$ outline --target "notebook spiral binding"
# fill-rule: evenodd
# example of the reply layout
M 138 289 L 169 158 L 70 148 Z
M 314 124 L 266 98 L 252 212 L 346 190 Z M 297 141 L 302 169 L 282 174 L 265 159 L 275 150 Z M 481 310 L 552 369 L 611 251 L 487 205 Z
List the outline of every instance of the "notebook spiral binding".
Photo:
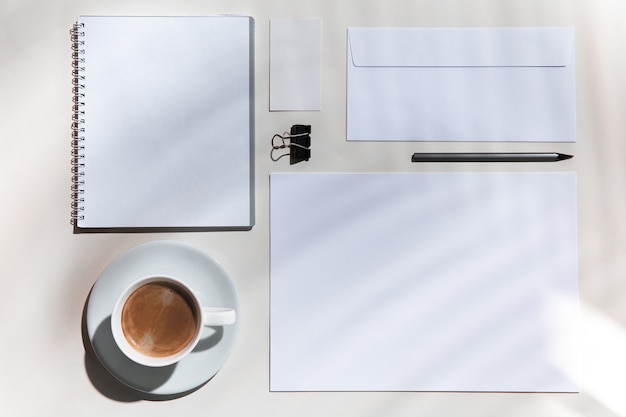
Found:
M 72 180 L 71 189 L 71 224 L 76 225 L 78 220 L 82 220 L 84 208 L 83 204 L 84 184 L 84 121 L 84 82 L 85 78 L 84 73 L 85 67 L 83 29 L 84 23 L 76 23 L 70 31 L 72 55 L 72 81 L 73 103 L 72 108 L 73 114 L 72 118 L 71 163 Z

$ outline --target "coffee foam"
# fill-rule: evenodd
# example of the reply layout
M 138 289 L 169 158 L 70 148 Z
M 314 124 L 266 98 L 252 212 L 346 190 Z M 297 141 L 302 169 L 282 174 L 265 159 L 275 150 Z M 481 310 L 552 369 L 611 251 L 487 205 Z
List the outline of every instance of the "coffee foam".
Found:
M 159 357 L 169 356 L 182 350 L 193 340 L 198 330 L 198 314 L 191 298 L 185 291 L 174 284 L 160 281 L 145 284 L 134 291 L 127 300 L 122 311 L 122 328 L 124 335 L 131 346 L 138 351 L 148 356 Z

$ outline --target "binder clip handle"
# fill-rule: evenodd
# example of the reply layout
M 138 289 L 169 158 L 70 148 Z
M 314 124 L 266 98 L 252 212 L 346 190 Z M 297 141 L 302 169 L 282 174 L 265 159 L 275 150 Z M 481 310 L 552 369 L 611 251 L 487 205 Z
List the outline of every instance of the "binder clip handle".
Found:
M 311 153 L 310 148 L 311 144 L 311 140 L 310 136 L 311 132 L 311 126 L 298 124 L 292 126 L 289 132 L 282 133 L 284 135 L 275 134 L 272 139 L 272 148 L 270 156 L 273 161 L 277 161 L 281 158 L 288 155 L 290 156 L 290 165 L 309 160 Z M 289 152 L 282 154 L 278 157 L 274 157 L 274 150 L 289 148 Z M 280 138 L 283 141 L 279 144 L 276 144 L 276 138 Z M 285 142 L 289 139 L 289 143 Z

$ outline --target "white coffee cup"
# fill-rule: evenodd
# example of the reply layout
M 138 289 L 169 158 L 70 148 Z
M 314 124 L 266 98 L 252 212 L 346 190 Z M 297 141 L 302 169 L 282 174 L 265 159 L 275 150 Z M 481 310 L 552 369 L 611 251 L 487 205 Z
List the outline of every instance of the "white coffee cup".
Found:
M 236 312 L 232 308 L 222 307 L 204 307 L 198 297 L 190 287 L 179 279 L 169 276 L 159 275 L 140 278 L 125 288 L 116 301 L 111 317 L 111 328 L 114 339 L 120 350 L 130 359 L 144 366 L 159 367 L 170 365 L 178 362 L 191 353 L 201 339 L 203 326 L 223 326 L 233 324 L 236 320 Z

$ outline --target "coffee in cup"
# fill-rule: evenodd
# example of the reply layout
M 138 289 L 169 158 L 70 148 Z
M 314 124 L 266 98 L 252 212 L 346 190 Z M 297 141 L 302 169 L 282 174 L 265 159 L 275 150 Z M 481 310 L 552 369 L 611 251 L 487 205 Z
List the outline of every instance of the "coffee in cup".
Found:
M 217 307 L 203 307 L 195 293 L 183 282 L 175 278 L 167 276 L 152 276 L 138 280 L 126 288 L 116 302 L 111 319 L 111 327 L 115 341 L 124 354 L 134 361 L 147 366 L 165 366 L 179 361 L 192 351 L 201 338 L 203 326 L 220 326 L 234 323 L 236 316 L 234 309 Z
M 192 342 L 195 336 L 200 318 L 197 313 L 193 300 L 179 285 L 165 281 L 157 281 L 147 283 L 134 290 L 127 299 L 122 309 L 121 324 L 124 336 L 134 349 L 147 356 L 160 357 L 169 356 L 178 352 Z

